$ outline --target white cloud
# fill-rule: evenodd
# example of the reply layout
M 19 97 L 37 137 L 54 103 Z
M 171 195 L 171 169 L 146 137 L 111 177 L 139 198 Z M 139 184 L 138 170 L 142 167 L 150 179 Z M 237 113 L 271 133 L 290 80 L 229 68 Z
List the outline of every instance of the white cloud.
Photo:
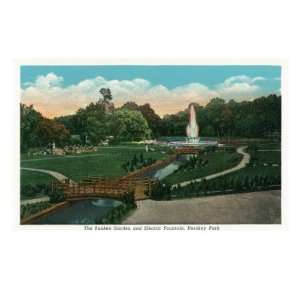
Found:
M 27 83 L 23 85 L 22 94 L 22 103 L 33 104 L 40 111 L 46 115 L 51 116 L 73 113 L 78 109 L 99 98 L 99 90 L 103 87 L 110 88 L 112 92 L 114 102 L 117 107 L 128 101 L 134 101 L 139 104 L 143 104 L 149 102 L 159 114 L 173 113 L 183 109 L 191 102 L 197 102 L 204 105 L 213 97 L 222 97 L 227 100 L 233 98 L 239 100 L 251 99 L 263 92 L 257 83 L 266 79 L 262 77 L 249 77 L 244 75 L 227 78 L 224 82 L 216 86 L 212 89 L 200 83 L 192 83 L 180 86 L 170 89 L 162 85 L 153 85 L 148 81 L 144 79 L 138 78 L 131 80 L 108 80 L 100 76 L 82 81 L 76 84 L 63 87 L 63 77 L 57 75 L 53 73 L 50 73 L 45 76 L 38 76 L 35 82 Z
M 37 88 L 42 89 L 48 89 L 52 87 L 61 86 L 63 82 L 63 77 L 57 75 L 53 73 L 49 73 L 45 76 L 41 75 L 42 76 L 38 76 L 34 84 Z
M 262 81 L 266 79 L 263 77 L 257 76 L 259 77 L 251 77 L 244 75 L 240 75 L 238 76 L 233 76 L 226 79 L 222 84 L 222 85 L 227 86 L 231 86 L 232 84 L 245 83 L 249 84 L 249 85 L 253 84 L 258 81 Z
M 247 100 L 252 99 L 261 95 L 263 91 L 257 82 L 267 80 L 263 77 L 251 77 L 244 75 L 234 76 L 228 78 L 222 83 L 216 86 L 216 92 L 222 97 L 227 100 L 233 98 L 236 100 Z

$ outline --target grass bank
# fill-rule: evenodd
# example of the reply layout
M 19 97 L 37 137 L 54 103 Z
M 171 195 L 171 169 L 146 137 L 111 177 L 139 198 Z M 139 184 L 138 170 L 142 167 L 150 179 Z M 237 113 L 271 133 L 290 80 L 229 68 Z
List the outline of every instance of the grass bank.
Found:
M 186 168 L 184 167 L 180 169 L 172 174 L 168 176 L 162 181 L 163 183 L 174 184 L 185 181 L 191 180 L 202 177 L 222 171 L 226 169 L 231 168 L 238 164 L 242 158 L 242 155 L 235 152 L 218 151 L 214 152 L 205 153 L 201 154 L 201 158 L 207 162 L 207 164 L 200 167 L 197 167 L 193 169 Z
M 43 169 L 55 171 L 59 172 L 72 179 L 78 181 L 84 177 L 91 176 L 98 176 L 111 177 L 122 176 L 126 174 L 125 170 L 122 168 L 122 164 L 129 160 L 131 160 L 133 156 L 142 153 L 146 159 L 150 157 L 157 160 L 167 158 L 167 154 L 163 151 L 159 149 L 152 152 L 146 152 L 144 147 L 138 146 L 118 146 L 112 147 L 103 147 L 98 151 L 91 154 L 84 153 L 73 156 L 49 157 L 41 157 L 33 159 L 33 158 L 21 161 L 21 166 L 23 167 Z M 31 179 L 25 177 L 29 175 L 27 174 L 21 178 L 21 184 L 23 181 L 33 180 L 33 176 Z M 38 175 L 35 179 L 41 180 Z

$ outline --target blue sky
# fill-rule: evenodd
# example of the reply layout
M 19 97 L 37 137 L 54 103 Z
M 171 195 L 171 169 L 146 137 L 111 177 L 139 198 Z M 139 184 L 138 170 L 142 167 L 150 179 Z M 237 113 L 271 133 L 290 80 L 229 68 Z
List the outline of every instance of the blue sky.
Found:
M 90 102 L 97 100 L 99 87 L 110 87 L 117 107 L 127 101 L 134 101 L 140 104 L 148 102 L 162 115 L 166 113 L 172 113 L 182 109 L 191 101 L 198 102 L 203 105 L 208 102 L 210 98 L 218 96 L 227 100 L 234 99 L 238 101 L 247 100 L 272 93 L 280 93 L 281 81 L 281 67 L 269 65 L 180 65 L 167 66 L 143 65 L 109 65 L 104 66 L 98 65 L 62 66 L 56 65 L 21 66 L 22 102 L 34 105 L 46 115 L 55 116 L 61 111 L 65 113 L 74 113 L 79 107 L 84 106 Z
M 154 84 L 162 84 L 169 88 L 174 88 L 178 86 L 194 82 L 200 82 L 210 87 L 223 81 L 229 77 L 241 75 L 246 75 L 250 77 L 256 77 L 260 76 L 271 79 L 276 78 L 281 76 L 281 67 L 268 65 L 264 66 L 250 66 L 246 65 L 224 66 L 207 65 L 203 66 L 191 66 L 187 65 L 179 66 L 148 66 L 144 65 L 134 66 L 119 65 L 111 66 L 62 66 L 38 66 L 21 66 L 21 83 L 32 82 L 40 75 L 46 75 L 51 72 L 63 77 L 65 85 L 76 84 L 88 78 L 93 78 L 100 75 L 109 80 L 131 80 L 137 78 L 142 78 L 148 80 Z M 279 88 L 279 83 L 273 81 L 268 84 L 269 88 L 275 90 Z

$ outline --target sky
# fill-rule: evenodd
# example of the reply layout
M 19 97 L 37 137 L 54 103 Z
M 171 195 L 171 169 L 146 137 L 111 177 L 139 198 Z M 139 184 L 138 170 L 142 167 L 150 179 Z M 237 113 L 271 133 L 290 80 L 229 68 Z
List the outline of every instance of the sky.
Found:
M 21 70 L 21 102 L 29 105 L 33 104 L 36 109 L 48 118 L 75 113 L 79 108 L 84 107 L 92 101 L 97 101 L 99 97 L 99 89 L 103 87 L 111 89 L 114 104 L 117 108 L 127 101 L 133 101 L 139 104 L 150 103 L 157 113 L 162 116 L 166 114 L 175 113 L 186 108 L 190 102 L 195 102 L 205 106 L 211 98 L 220 97 L 228 101 L 232 99 L 237 101 L 250 100 L 273 93 L 280 94 L 281 82 L 281 67 L 268 65 L 201 65 L 167 65 L 163 66 L 147 65 L 82 65 L 78 66 L 42 65 L 22 65 Z

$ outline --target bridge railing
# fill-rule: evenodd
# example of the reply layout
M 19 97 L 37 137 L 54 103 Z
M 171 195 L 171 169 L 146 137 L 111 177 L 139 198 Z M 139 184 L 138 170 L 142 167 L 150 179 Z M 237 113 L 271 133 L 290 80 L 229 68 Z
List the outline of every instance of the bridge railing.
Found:
M 109 179 L 101 177 L 89 177 L 84 179 L 78 183 L 70 182 L 66 183 L 58 182 L 54 185 L 55 190 L 57 188 L 63 191 L 67 199 L 79 197 L 97 196 L 119 198 L 126 193 L 131 192 L 135 194 L 136 199 L 145 199 L 150 192 L 152 187 L 157 181 L 156 179 L 146 178 L 127 177 L 123 177 L 118 179 Z

